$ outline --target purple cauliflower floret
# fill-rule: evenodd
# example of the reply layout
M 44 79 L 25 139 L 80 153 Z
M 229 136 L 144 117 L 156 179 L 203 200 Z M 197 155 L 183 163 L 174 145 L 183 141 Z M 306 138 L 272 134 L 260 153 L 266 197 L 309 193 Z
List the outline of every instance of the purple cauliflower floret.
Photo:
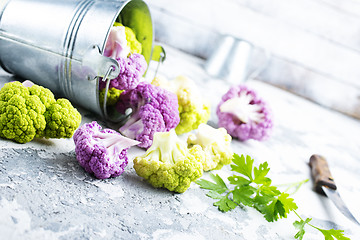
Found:
M 125 114 L 127 109 L 131 109 L 132 111 L 130 116 L 125 123 L 119 130 L 123 135 L 141 142 L 138 146 L 144 148 L 149 148 L 152 144 L 154 132 L 167 132 L 176 127 L 180 121 L 177 96 L 173 93 L 162 88 L 143 82 L 134 89 L 126 92 L 121 95 L 117 105 L 117 109 L 120 113 Z
M 146 72 L 147 65 L 146 61 L 143 55 L 135 53 L 126 58 L 117 58 L 119 65 L 120 72 L 118 76 L 114 79 L 110 80 L 109 88 L 115 88 L 121 90 L 127 90 L 135 88 L 140 81 L 142 76 Z M 99 85 L 100 90 L 106 88 L 106 81 L 100 80 Z
M 85 124 L 76 130 L 73 136 L 73 139 L 75 143 L 75 149 L 76 157 L 80 165 L 89 173 L 93 173 L 97 179 L 104 179 L 121 175 L 128 163 L 127 151 L 130 147 L 138 144 L 138 142 L 123 136 L 119 133 L 110 129 L 104 129 L 95 121 Z
M 223 96 L 217 107 L 216 113 L 219 119 L 218 127 L 224 127 L 232 137 L 237 138 L 242 141 L 253 139 L 261 141 L 269 137 L 273 125 L 271 112 L 267 104 L 257 96 L 256 92 L 243 85 L 232 86 Z

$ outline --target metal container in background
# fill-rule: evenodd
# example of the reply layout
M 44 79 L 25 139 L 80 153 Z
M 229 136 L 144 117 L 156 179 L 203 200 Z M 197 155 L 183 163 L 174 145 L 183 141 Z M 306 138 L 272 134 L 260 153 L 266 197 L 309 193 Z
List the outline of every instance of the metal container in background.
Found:
M 111 28 L 116 20 L 124 25 L 132 28 L 143 47 L 142 52 L 148 64 L 151 58 L 153 43 L 153 26 L 151 16 L 147 4 L 140 0 L 123 1 L 109 0 L 105 1 L 95 0 L 63 0 L 59 1 L 51 0 L 9 0 L 0 6 L 0 64 L 3 69 L 10 73 L 14 74 L 50 89 L 58 96 L 66 97 L 75 103 L 104 117 L 104 112 L 99 100 L 99 94 L 98 79 L 107 75 L 109 79 L 115 78 L 119 73 L 119 68 L 117 61 L 102 55 Z
M 232 84 L 239 84 L 245 81 L 249 75 L 248 66 L 249 61 L 252 53 L 253 46 L 248 42 L 244 40 L 228 35 L 223 35 L 220 39 L 217 45 L 206 62 L 205 69 L 209 75 L 216 78 L 223 79 Z

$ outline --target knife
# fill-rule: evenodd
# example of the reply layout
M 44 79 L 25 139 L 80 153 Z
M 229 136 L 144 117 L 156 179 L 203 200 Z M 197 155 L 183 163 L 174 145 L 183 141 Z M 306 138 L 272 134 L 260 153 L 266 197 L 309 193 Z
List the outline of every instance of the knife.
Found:
M 325 157 L 315 154 L 310 157 L 309 165 L 310 165 L 312 177 L 314 181 L 314 186 L 316 191 L 325 195 L 332 200 L 335 205 L 340 211 L 344 215 L 349 219 L 355 223 L 359 225 L 360 224 L 353 215 L 347 207 L 340 196 L 337 190 L 337 187 L 331 174 Z

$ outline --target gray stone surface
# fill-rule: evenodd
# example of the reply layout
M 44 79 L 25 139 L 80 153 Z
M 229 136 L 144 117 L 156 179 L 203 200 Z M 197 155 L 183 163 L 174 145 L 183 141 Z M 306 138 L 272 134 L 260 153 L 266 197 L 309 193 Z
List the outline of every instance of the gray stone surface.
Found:
M 38 139 L 25 144 L 17 144 L 0 138 L 0 239 L 197 239 L 292 239 L 296 232 L 292 224 L 297 218 L 293 213 L 287 218 L 274 223 L 268 223 L 256 210 L 239 208 L 227 213 L 222 213 L 212 206 L 213 200 L 207 197 L 206 192 L 194 184 L 183 194 L 177 194 L 161 189 L 154 189 L 135 174 L 131 161 L 123 174 L 118 177 L 105 180 L 98 180 L 84 171 L 77 162 L 72 139 Z M 310 172 L 307 162 L 311 154 L 318 153 L 323 155 L 327 158 L 341 194 L 355 216 L 360 217 L 358 202 L 360 195 L 360 180 L 358 176 L 360 169 L 360 144 L 358 140 L 360 133 L 360 125 L 358 121 L 321 107 L 298 97 L 263 83 L 252 80 L 247 83 L 267 100 L 272 107 L 275 119 L 275 127 L 271 138 L 264 142 L 249 141 L 244 143 L 233 139 L 232 145 L 235 152 L 252 156 L 257 164 L 267 160 L 271 168 L 270 175 L 275 185 L 303 180 L 310 177 Z M 183 74 L 193 78 L 202 88 L 204 96 L 208 97 L 213 105 L 213 112 L 210 123 L 215 126 L 217 121 L 214 112 L 216 104 L 230 85 L 218 79 L 211 79 L 204 73 L 201 60 L 184 54 L 168 47 L 168 59 L 160 69 L 160 74 L 171 78 Z M 311 182 L 306 184 L 293 196 L 299 207 L 298 213 L 304 217 L 312 217 L 315 225 L 325 228 L 343 228 L 347 236 L 356 240 L 360 234 L 360 229 L 342 216 L 328 199 L 313 192 Z M 83 123 L 100 119 L 79 107 L 83 117 Z M 319 233 L 307 227 L 306 239 L 323 239 Z M 144 153 L 144 149 L 132 148 L 129 153 L 130 159 Z M 214 172 L 224 177 L 230 174 L 229 166 Z M 2 72 L 0 78 L 3 83 L 9 80 L 9 76 Z M 153 76 L 151 70 L 148 76 Z

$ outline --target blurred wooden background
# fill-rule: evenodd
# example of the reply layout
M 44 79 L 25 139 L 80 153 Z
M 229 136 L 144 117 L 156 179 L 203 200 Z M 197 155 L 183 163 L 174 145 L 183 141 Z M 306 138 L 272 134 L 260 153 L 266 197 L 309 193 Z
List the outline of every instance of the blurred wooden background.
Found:
M 271 54 L 266 68 L 256 78 L 260 80 L 277 86 L 309 99 L 322 105 L 360 119 L 360 1 L 352 0 L 221 0 L 149 0 L 148 4 L 152 13 L 155 29 L 156 40 L 177 48 L 207 60 L 222 34 L 230 34 L 250 42 L 255 46 L 255 51 L 252 59 L 250 68 L 255 68 L 265 62 L 267 53 Z

